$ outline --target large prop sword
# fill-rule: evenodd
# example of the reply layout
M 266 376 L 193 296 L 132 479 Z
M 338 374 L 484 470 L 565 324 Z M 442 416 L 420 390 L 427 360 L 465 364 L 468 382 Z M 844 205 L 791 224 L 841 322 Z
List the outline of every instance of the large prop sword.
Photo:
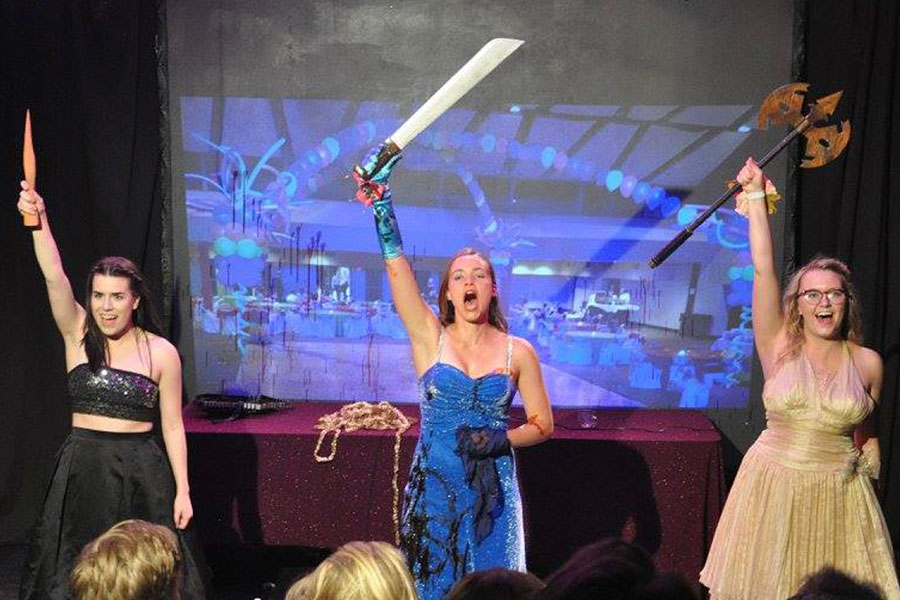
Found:
M 779 87 L 764 100 L 758 114 L 757 123 L 759 129 L 766 129 L 768 125 L 787 123 L 793 127 L 792 131 L 758 161 L 758 166 L 763 167 L 785 148 L 796 137 L 802 134 L 807 138 L 805 155 L 801 163 L 802 168 L 813 168 L 822 166 L 833 160 L 842 153 L 850 138 L 850 123 L 844 120 L 839 130 L 836 125 L 826 126 L 813 126 L 831 117 L 842 95 L 841 90 L 810 104 L 807 115 L 802 114 L 803 99 L 809 86 L 805 83 L 796 83 Z M 649 267 L 654 268 L 661 264 L 691 236 L 696 229 L 732 196 L 741 190 L 741 185 L 734 184 L 708 208 L 686 227 L 649 261 Z
M 353 170 L 364 180 L 370 179 L 371 175 L 378 172 L 389 160 L 399 153 L 422 131 L 492 71 L 522 44 L 522 40 L 503 38 L 495 38 L 488 42 L 387 139 L 382 150 L 378 155 L 376 165 L 368 172 L 357 164 Z

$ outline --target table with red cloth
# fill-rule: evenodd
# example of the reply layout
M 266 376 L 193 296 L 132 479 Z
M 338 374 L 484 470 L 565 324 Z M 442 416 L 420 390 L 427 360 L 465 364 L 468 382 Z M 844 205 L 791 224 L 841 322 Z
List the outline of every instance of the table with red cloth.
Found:
M 613 534 L 636 541 L 652 553 L 660 570 L 676 571 L 695 582 L 716 525 L 725 496 L 719 432 L 701 412 L 669 410 L 555 410 L 556 428 L 552 439 L 540 445 L 516 450 L 525 514 L 528 568 L 542 577 L 560 565 L 581 545 Z M 189 446 L 191 488 L 197 526 L 207 544 L 286 546 L 332 548 L 352 540 L 393 540 L 392 499 L 395 435 L 393 431 L 358 431 L 341 434 L 333 462 L 317 463 L 313 454 L 320 433 L 313 428 L 320 416 L 339 410 L 339 403 L 298 403 L 287 410 L 215 424 L 209 421 L 198 407 L 191 405 L 184 410 Z M 399 465 L 401 500 L 418 434 L 417 425 L 402 435 Z M 418 420 L 418 406 L 402 405 L 402 412 Z M 330 452 L 330 434 L 319 454 Z M 513 425 L 523 414 L 513 410 Z

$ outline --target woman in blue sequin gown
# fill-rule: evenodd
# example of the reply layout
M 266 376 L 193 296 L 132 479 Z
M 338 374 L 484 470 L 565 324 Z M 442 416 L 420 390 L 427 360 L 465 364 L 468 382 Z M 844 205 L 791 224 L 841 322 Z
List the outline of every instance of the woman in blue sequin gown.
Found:
M 405 493 L 400 545 L 407 558 L 422 600 L 440 600 L 460 578 L 473 571 L 502 567 L 525 571 L 522 507 L 512 448 L 541 443 L 552 434 L 553 420 L 537 354 L 527 341 L 510 335 L 500 308 L 493 266 L 484 255 L 466 247 L 449 260 L 438 294 L 439 316 L 424 302 L 411 268 L 402 251 L 402 242 L 386 182 L 396 158 L 380 169 L 375 166 L 380 147 L 369 153 L 362 168 L 372 178 L 357 177 L 359 200 L 372 207 L 394 303 L 410 339 L 414 367 L 419 379 L 421 410 L 421 431 Z M 508 428 L 508 409 L 517 390 L 521 395 L 528 421 L 518 427 Z

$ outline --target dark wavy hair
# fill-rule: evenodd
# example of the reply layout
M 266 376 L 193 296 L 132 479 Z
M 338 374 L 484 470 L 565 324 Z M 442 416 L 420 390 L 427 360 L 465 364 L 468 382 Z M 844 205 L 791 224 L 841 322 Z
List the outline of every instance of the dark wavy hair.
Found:
M 494 568 L 489 570 L 472 572 L 456 583 L 448 593 L 444 596 L 444 600 L 524 600 L 531 597 L 536 592 L 543 588 L 543 582 L 534 575 L 504 568 Z
M 649 554 L 637 545 L 617 538 L 607 538 L 582 547 L 571 556 L 568 561 L 547 578 L 545 587 L 534 595 L 534 600 L 593 600 L 598 597 L 608 600 L 621 600 L 630 599 L 636 590 L 651 581 L 655 574 L 655 568 Z
M 488 265 L 488 273 L 493 284 L 497 283 L 494 269 L 489 259 L 482 253 L 470 247 L 465 247 L 451 257 L 442 276 L 438 294 L 438 301 L 440 313 L 439 317 L 443 327 L 455 323 L 455 310 L 452 302 L 446 297 L 449 286 L 450 270 L 454 261 L 461 256 L 473 255 L 482 259 Z M 495 293 L 490 302 L 488 317 L 488 323 L 505 334 L 508 330 L 508 324 L 499 306 L 499 298 Z
M 94 276 L 102 275 L 129 279 L 129 290 L 141 300 L 132 315 L 132 323 L 146 336 L 147 331 L 161 336 L 162 330 L 153 305 L 153 301 L 143 275 L 135 264 L 127 258 L 116 256 L 100 258 L 90 268 L 86 282 L 85 307 L 88 313 L 84 325 L 84 333 L 82 341 L 91 370 L 95 371 L 108 364 L 108 340 L 96 323 L 91 306 Z

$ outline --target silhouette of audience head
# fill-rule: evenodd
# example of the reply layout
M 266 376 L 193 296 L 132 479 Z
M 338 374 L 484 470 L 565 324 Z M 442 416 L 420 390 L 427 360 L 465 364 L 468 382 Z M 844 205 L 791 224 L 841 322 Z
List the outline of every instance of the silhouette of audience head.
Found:
M 662 573 L 656 575 L 653 579 L 637 588 L 632 596 L 633 600 L 697 600 L 697 596 L 695 592 L 688 584 L 682 576 L 674 573 Z
M 638 546 L 617 538 L 608 538 L 582 547 L 562 566 L 547 578 L 545 588 L 534 596 L 538 600 L 592 600 L 596 598 L 615 600 L 630 598 L 639 587 L 650 582 L 654 576 L 655 569 L 649 555 Z
M 455 584 L 443 600 L 523 600 L 530 597 L 544 586 L 542 581 L 534 575 L 503 568 L 497 568 L 488 570 L 471 573 Z
M 825 568 L 810 576 L 795 595 L 788 600 L 883 600 L 882 594 L 873 586 L 859 582 L 848 575 L 833 568 Z
M 173 532 L 166 527 L 139 520 L 127 520 L 117 524 L 86 545 L 79 556 L 71 573 L 70 582 L 73 600 L 177 600 L 177 591 L 181 558 L 178 542 Z
M 417 600 L 417 595 L 411 575 L 402 554 L 392 545 L 382 542 L 351 542 L 342 546 L 327 558 L 312 572 L 293 584 L 285 595 L 285 600 Z

